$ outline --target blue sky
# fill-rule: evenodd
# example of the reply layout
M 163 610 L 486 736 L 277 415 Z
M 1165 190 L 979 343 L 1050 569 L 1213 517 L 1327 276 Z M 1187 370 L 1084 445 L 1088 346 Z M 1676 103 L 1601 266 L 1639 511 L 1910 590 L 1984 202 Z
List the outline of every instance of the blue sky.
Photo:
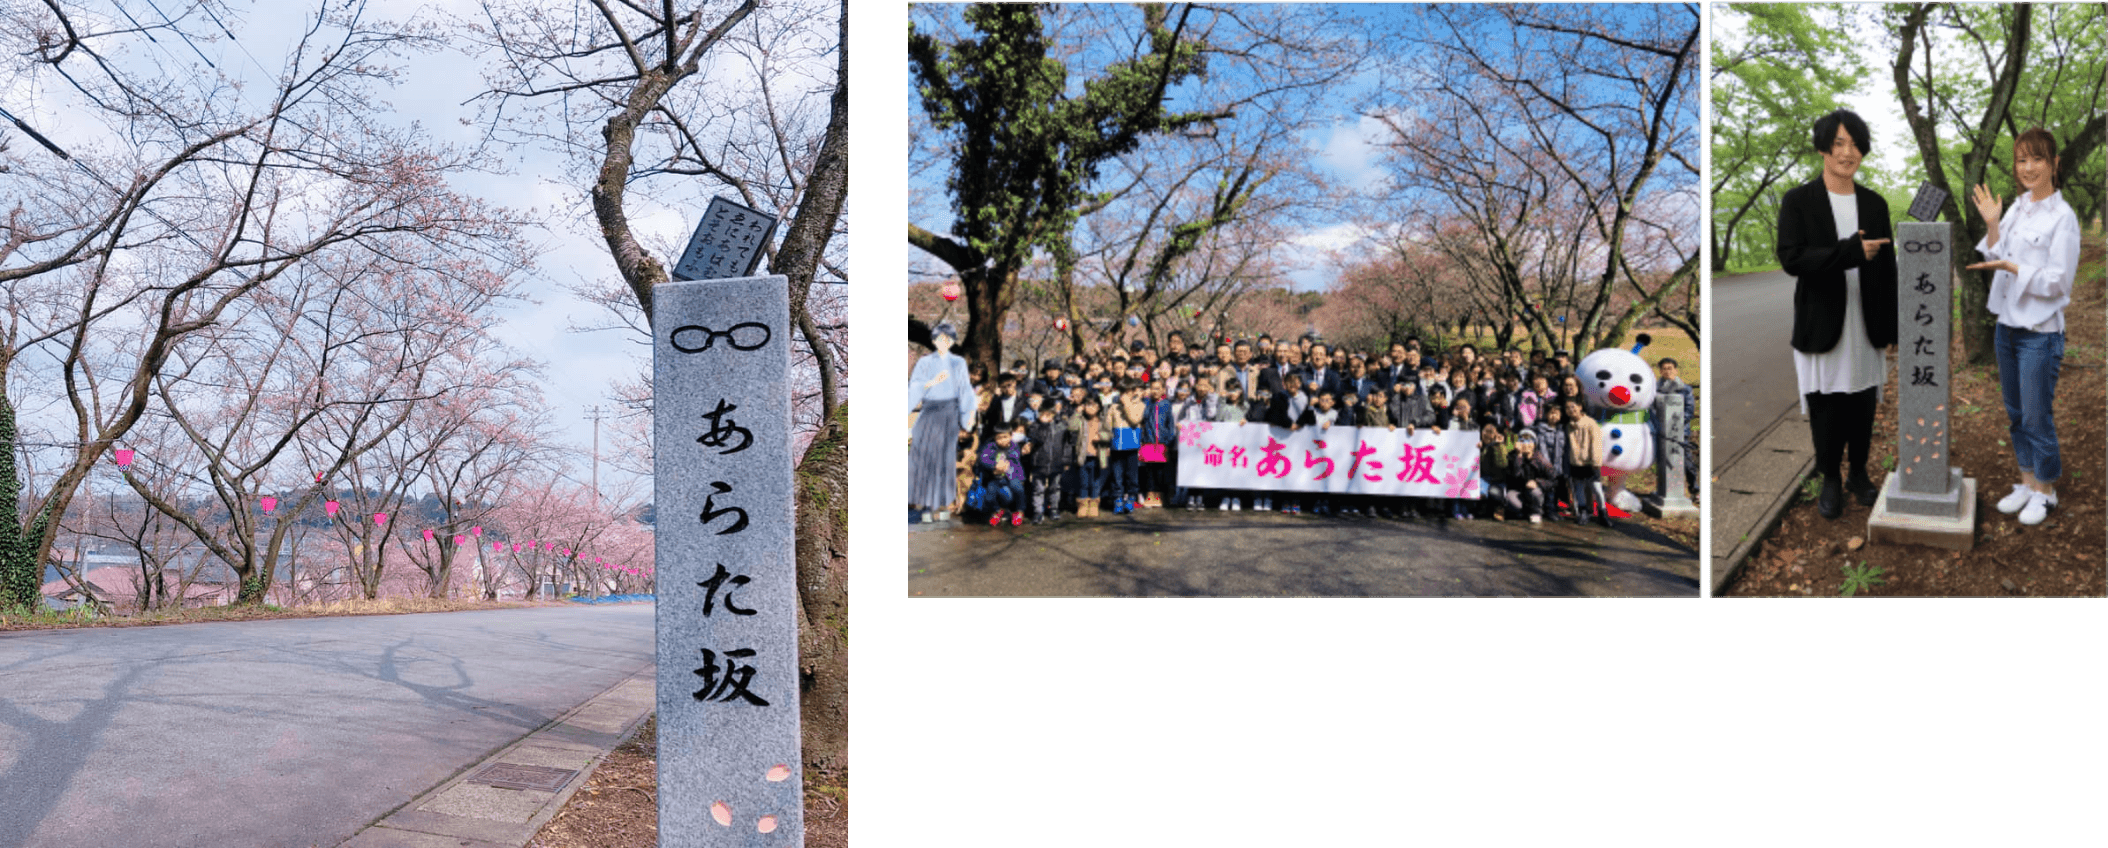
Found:
M 1376 61 L 1355 77 L 1335 87 L 1326 103 L 1314 115 L 1311 128 L 1301 134 L 1302 145 L 1313 168 L 1334 185 L 1374 189 L 1388 186 L 1393 171 L 1383 160 L 1390 131 L 1379 121 L 1364 114 L 1390 72 Z M 1275 252 L 1296 289 L 1323 289 L 1337 278 L 1336 254 L 1354 247 L 1369 235 L 1360 222 L 1384 219 L 1381 212 L 1371 212 L 1356 202 L 1304 216 L 1297 233 Z M 949 201 L 942 193 L 943 170 L 933 169 L 909 175 L 911 221 L 941 233 L 950 223 Z M 1421 31 L 1426 25 L 1417 19 L 1424 10 L 1412 4 L 1357 4 L 1335 7 L 1359 18 L 1361 30 L 1373 36 Z M 941 262 L 911 249 L 909 256 L 912 281 L 949 274 Z M 1190 83 L 1173 93 L 1173 105 L 1193 101 L 1195 86 L 1211 83 Z M 907 108 L 919 115 L 920 103 L 911 84 L 907 93 Z M 1630 6 L 1615 10 L 1638 21 L 1644 13 L 1644 7 Z M 1693 199 L 1691 249 L 1696 250 L 1697 207 Z M 1699 156 L 1694 133 L 1689 154 L 1694 162 Z M 1240 80 L 1217 81 L 1223 84 L 1236 85 Z M 1072 71 L 1072 84 L 1082 75 Z M 1691 119 L 1696 120 L 1695 95 Z

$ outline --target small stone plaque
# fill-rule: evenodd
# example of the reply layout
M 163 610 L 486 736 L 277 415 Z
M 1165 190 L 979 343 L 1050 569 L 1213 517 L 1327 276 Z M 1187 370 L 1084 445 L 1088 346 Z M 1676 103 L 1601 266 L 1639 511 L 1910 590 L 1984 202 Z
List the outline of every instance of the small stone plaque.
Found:
M 790 396 L 789 282 L 782 275 L 661 284 L 655 289 L 654 346 L 657 606 L 659 827 L 661 848 L 803 845 Z
M 709 280 L 750 276 L 758 266 L 772 237 L 777 220 L 773 217 L 718 196 L 711 201 L 671 275 L 676 280 Z
M 1948 191 L 1932 183 L 1922 183 L 1906 213 L 1919 222 L 1932 222 L 1936 219 L 1949 195 Z
M 517 790 L 559 791 L 569 780 L 577 774 L 579 770 L 510 763 L 496 763 L 480 771 L 465 782 Z

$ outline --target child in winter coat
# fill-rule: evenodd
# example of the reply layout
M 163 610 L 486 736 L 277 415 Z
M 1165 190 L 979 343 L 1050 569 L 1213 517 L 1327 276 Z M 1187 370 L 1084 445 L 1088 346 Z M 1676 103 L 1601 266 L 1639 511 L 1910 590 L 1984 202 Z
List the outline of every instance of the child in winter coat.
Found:
M 1505 518 L 1500 508 L 1505 499 L 1509 457 L 1505 438 L 1498 427 L 1490 423 L 1481 427 L 1480 462 L 1481 504 L 1472 504 L 1459 500 L 1464 514 L 1460 517 L 1470 518 L 1479 507 L 1488 506 L 1494 518 L 1498 520 Z
M 1507 508 L 1527 515 L 1531 523 L 1541 523 L 1550 497 L 1551 469 L 1542 455 L 1536 451 L 1538 443 L 1532 430 L 1525 430 L 1518 435 L 1515 450 L 1509 461 L 1507 487 L 1504 500 Z
M 1068 478 L 1078 517 L 1089 517 L 1095 515 L 1106 459 L 1105 450 L 1110 435 L 1101 416 L 1102 409 L 1096 397 L 1085 395 L 1075 404 L 1066 421 L 1068 442 L 1073 448 Z
M 1555 400 L 1549 400 L 1542 407 L 1541 414 L 1530 431 L 1535 434 L 1536 452 L 1543 461 L 1550 476 L 1543 488 L 1546 498 L 1544 513 L 1554 516 L 1562 496 L 1571 504 L 1572 494 L 1564 494 L 1568 484 L 1567 460 L 1569 439 L 1566 429 L 1563 405 Z
M 1019 508 L 1023 501 L 1024 462 L 1014 441 L 1014 431 L 1005 427 L 995 432 L 993 441 L 982 446 L 976 468 L 981 472 L 993 512 L 989 524 L 996 527 L 1006 520 L 1013 526 L 1022 525 L 1025 513 Z
M 1216 423 L 1240 426 L 1246 424 L 1249 409 L 1240 386 L 1233 380 L 1226 383 L 1211 420 Z M 1246 497 L 1243 492 L 1235 490 L 1221 490 L 1219 509 L 1223 511 L 1243 510 Z
M 1068 422 L 1058 418 L 1049 410 L 1036 410 L 1035 418 L 1027 426 L 1028 443 L 1025 448 L 1028 474 L 1028 510 L 1035 525 L 1051 519 L 1058 519 L 1062 476 L 1074 463 L 1075 446 L 1069 438 Z
M 1607 457 L 1607 445 L 1599 426 L 1587 414 L 1580 399 L 1570 398 L 1564 402 L 1564 411 L 1568 419 L 1569 473 L 1576 511 L 1575 523 L 1586 523 L 1591 506 L 1601 510 L 1600 521 L 1606 528 L 1612 525 L 1606 506 L 1602 501 L 1599 478 L 1601 466 Z

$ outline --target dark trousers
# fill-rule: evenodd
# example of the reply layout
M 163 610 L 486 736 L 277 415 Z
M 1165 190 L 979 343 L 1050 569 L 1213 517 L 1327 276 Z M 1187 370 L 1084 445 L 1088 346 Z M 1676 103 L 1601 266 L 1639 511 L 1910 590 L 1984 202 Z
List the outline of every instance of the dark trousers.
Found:
M 1855 393 L 1812 393 L 1804 396 L 1808 409 L 1812 439 L 1816 457 L 1816 470 L 1826 478 L 1837 478 L 1840 473 L 1840 463 L 1849 459 L 1849 469 L 1856 474 L 1863 474 L 1869 454 L 1871 434 L 1877 406 L 1877 388 L 1869 388 Z

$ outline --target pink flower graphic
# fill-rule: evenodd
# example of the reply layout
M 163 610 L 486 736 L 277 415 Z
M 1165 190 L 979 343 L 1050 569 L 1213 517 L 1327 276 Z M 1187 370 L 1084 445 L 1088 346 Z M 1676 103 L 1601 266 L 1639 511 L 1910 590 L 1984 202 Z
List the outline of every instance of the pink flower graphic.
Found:
M 1478 498 L 1479 480 L 1474 470 L 1466 469 L 1456 469 L 1445 475 L 1441 482 L 1446 486 L 1444 497 L 1453 498 Z
M 1203 435 L 1210 431 L 1212 426 L 1211 422 L 1187 422 L 1181 425 L 1181 433 L 1180 440 L 1182 445 L 1186 447 L 1196 447 L 1201 443 Z

